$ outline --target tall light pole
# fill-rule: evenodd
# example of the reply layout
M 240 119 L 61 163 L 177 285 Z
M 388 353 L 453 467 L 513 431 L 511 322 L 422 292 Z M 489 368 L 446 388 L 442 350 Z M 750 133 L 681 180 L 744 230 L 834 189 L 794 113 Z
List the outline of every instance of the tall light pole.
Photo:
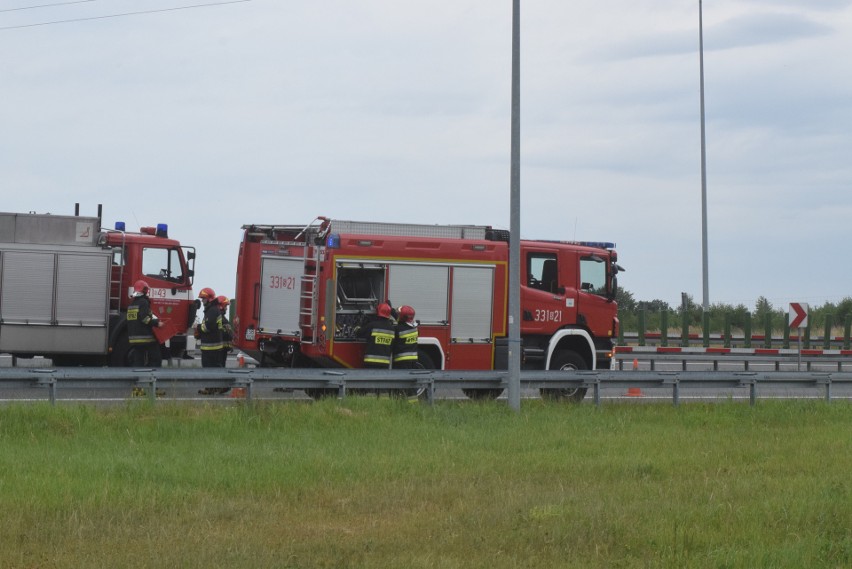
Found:
M 511 133 L 510 170 L 510 217 L 508 325 L 509 330 L 508 347 L 508 400 L 510 408 L 520 411 L 520 374 L 521 352 L 520 327 L 520 276 L 521 272 L 520 239 L 520 21 L 520 0 L 513 0 L 512 39 Z
M 700 73 L 700 118 L 701 150 L 702 218 L 702 255 L 703 277 L 703 308 L 706 313 L 709 309 L 708 242 L 707 219 L 707 199 L 706 166 L 705 121 L 704 82 L 703 37 L 703 29 L 702 0 L 699 0 L 699 41 Z

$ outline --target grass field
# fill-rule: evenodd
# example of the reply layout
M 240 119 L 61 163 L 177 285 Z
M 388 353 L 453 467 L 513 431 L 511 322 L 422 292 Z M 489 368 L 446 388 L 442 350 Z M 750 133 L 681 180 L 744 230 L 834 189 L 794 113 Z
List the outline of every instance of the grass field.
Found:
M 733 402 L 682 405 L 628 404 L 570 406 L 526 401 L 518 414 L 501 403 L 443 402 L 433 407 L 386 399 L 351 398 L 344 401 L 207 407 L 133 402 L 122 408 L 15 406 L 0 408 L 0 568 L 277 568 L 281 567 L 452 568 L 578 567 L 852 568 L 852 407 L 845 402 L 760 402 L 756 408 Z

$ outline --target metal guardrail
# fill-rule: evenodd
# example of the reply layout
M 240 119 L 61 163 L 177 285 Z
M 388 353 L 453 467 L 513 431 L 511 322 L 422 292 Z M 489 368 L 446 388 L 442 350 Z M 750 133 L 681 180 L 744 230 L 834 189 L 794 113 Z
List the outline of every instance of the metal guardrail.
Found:
M 642 334 L 635 332 L 624 332 L 619 339 L 620 343 L 632 346 L 669 346 L 692 347 L 761 348 L 793 349 L 802 341 L 804 349 L 829 349 L 849 351 L 852 346 L 852 340 L 845 336 L 812 336 L 804 335 L 800 336 L 794 333 L 787 337 L 779 336 L 768 336 L 764 334 L 738 335 L 727 335 L 720 333 L 708 334 L 706 338 L 701 334 L 689 333 L 684 337 L 682 333 L 674 333 L 646 332 Z
M 782 352 L 762 353 L 760 349 L 754 350 L 746 350 L 714 351 L 713 349 L 692 351 L 690 347 L 677 351 L 668 351 L 664 348 L 645 350 L 634 348 L 630 352 L 616 351 L 613 358 L 615 368 L 619 370 L 632 369 L 634 362 L 645 362 L 653 372 L 659 362 L 679 362 L 683 371 L 687 371 L 689 363 L 705 363 L 712 366 L 713 371 L 718 371 L 721 363 L 728 364 L 741 363 L 744 371 L 749 371 L 751 364 L 772 365 L 776 372 L 782 371 L 782 367 L 798 366 L 807 371 L 812 371 L 815 365 L 821 367 L 832 366 L 839 372 L 852 368 L 852 357 L 846 354 L 821 352 L 817 354 L 806 351 L 799 352 L 792 350 Z
M 503 389 L 507 387 L 507 371 L 453 371 L 423 370 L 401 371 L 272 368 L 207 369 L 203 368 L 98 368 L 74 367 L 42 369 L 24 368 L 0 368 L 0 389 L 44 388 L 48 390 L 50 402 L 56 405 L 58 389 L 87 389 L 139 387 L 145 389 L 150 402 L 156 401 L 156 387 L 179 385 L 245 389 L 245 401 L 252 402 L 254 387 L 260 385 L 285 389 L 332 389 L 342 398 L 349 389 L 423 390 L 430 404 L 435 401 L 435 389 Z M 682 388 L 714 389 L 725 388 L 749 388 L 751 406 L 755 404 L 760 387 L 808 388 L 823 389 L 825 401 L 832 401 L 832 385 L 852 386 L 852 372 L 797 372 L 695 371 L 676 371 L 672 372 L 596 370 L 592 371 L 521 371 L 521 387 L 531 389 L 565 389 L 584 388 L 593 390 L 595 404 L 600 406 L 602 388 L 671 388 L 673 404 L 678 406 Z

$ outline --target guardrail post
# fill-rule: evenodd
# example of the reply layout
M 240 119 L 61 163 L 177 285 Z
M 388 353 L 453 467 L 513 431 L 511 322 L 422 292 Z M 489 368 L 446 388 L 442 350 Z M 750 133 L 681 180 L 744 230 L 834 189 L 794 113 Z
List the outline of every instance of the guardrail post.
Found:
M 751 348 L 752 344 L 752 331 L 751 314 L 747 313 L 743 326 L 744 341 L 743 347 L 747 348 Z
M 708 311 L 703 311 L 703 347 L 707 348 L 710 347 L 710 315 Z
M 681 339 L 681 347 L 689 347 L 689 317 L 688 310 L 683 306 L 682 313 L 681 322 L 682 326 Z
M 825 314 L 825 321 L 823 343 L 823 349 L 827 350 L 831 348 L 831 340 L 832 338 L 831 331 L 833 327 L 833 314 Z
M 57 397 L 57 381 L 55 376 L 49 376 L 45 378 L 39 378 L 36 385 L 48 387 L 49 399 L 51 406 L 55 406 Z M 57 370 L 35 370 L 36 373 L 53 373 Z
M 723 344 L 725 348 L 730 348 L 732 343 L 731 338 L 731 313 L 726 312 L 724 316 L 724 325 L 723 340 Z
M 668 310 L 663 308 L 660 312 L 660 330 L 661 334 L 660 339 L 660 345 L 664 347 L 668 346 Z
M 646 313 L 645 309 L 640 309 L 638 312 L 638 346 L 646 346 L 646 338 L 645 334 L 646 328 Z
M 772 312 L 767 312 L 764 316 L 764 348 L 770 349 L 772 346 Z

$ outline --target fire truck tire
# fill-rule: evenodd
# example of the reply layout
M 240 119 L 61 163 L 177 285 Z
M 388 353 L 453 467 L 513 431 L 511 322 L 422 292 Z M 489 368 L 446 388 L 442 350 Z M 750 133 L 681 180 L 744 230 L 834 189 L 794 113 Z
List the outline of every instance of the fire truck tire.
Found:
M 503 389 L 462 389 L 465 396 L 472 400 L 482 401 L 489 400 L 495 400 L 503 393 Z
M 335 388 L 309 388 L 304 390 L 307 396 L 314 400 L 318 400 L 337 397 L 339 391 Z
M 423 387 L 418 388 L 389 390 L 389 396 L 396 398 L 412 398 L 425 399 L 427 396 L 427 390 Z M 422 350 L 418 350 L 418 361 L 414 369 L 427 370 L 437 369 L 431 357 L 421 349 Z
M 584 359 L 576 352 L 569 350 L 561 350 L 554 353 L 551 363 L 550 369 L 555 370 L 584 370 L 588 368 Z M 582 401 L 586 394 L 586 388 L 569 388 L 565 389 L 540 389 L 540 394 L 543 399 L 557 401 L 561 401 L 578 402 Z

